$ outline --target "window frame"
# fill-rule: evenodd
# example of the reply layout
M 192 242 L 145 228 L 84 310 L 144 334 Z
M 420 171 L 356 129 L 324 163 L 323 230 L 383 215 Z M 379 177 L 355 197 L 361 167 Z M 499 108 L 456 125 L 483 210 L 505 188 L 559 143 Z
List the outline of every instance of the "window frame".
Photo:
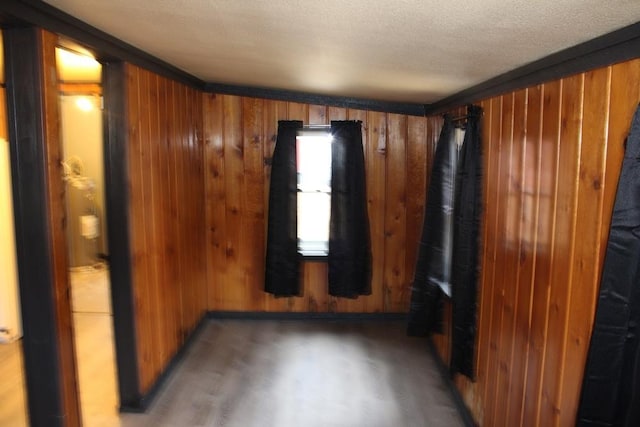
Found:
M 297 237 L 297 249 L 299 258 L 305 261 L 327 262 L 328 258 L 329 244 L 330 235 L 328 233 L 327 238 L 327 249 L 325 253 L 319 253 L 306 252 L 301 249 L 301 241 L 299 237 Z M 321 135 L 325 135 L 330 138 L 332 137 L 330 125 L 306 125 L 301 129 L 299 129 L 296 135 L 296 149 L 297 151 L 298 138 L 299 136 L 312 135 L 316 134 Z M 296 205 L 296 221 L 299 225 L 299 209 Z M 298 194 L 305 192 L 298 187 L 300 183 L 296 182 L 296 189 Z M 331 183 L 331 177 L 329 180 L 329 189 L 328 193 L 331 197 L 332 192 Z M 298 163 L 297 152 L 296 155 L 296 177 L 298 174 Z M 331 213 L 329 205 L 329 222 Z

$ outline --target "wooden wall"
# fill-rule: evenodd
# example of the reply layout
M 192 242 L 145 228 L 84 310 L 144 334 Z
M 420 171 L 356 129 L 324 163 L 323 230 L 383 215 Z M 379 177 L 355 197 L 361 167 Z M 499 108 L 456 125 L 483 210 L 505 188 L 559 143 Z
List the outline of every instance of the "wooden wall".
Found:
M 207 226 L 208 306 L 210 310 L 325 312 L 407 312 L 418 239 L 421 230 L 427 168 L 432 153 L 434 128 L 424 118 L 374 112 L 225 95 L 203 94 L 204 109 Z M 276 137 L 277 120 L 302 120 L 306 124 L 327 124 L 332 120 L 362 120 L 366 162 L 368 203 L 371 226 L 373 261 L 372 295 L 353 300 L 329 297 L 327 290 L 327 265 L 321 262 L 304 262 L 303 267 L 304 297 L 275 298 L 264 292 L 264 263 L 268 190 L 271 158 Z
M 458 376 L 454 381 L 477 421 L 483 426 L 574 426 L 586 355 L 592 327 L 601 271 L 625 139 L 633 113 L 640 99 L 640 60 L 634 60 L 484 100 L 483 133 L 485 180 L 481 287 L 479 297 L 479 329 L 476 361 L 477 383 Z M 434 339 L 442 356 L 448 360 L 449 334 Z
M 126 95 L 128 128 L 129 190 L 132 274 L 136 316 L 135 321 L 140 385 L 142 393 L 146 393 L 205 313 L 207 297 L 206 280 L 203 162 L 201 92 L 132 65 L 127 65 L 125 70 L 127 82 Z

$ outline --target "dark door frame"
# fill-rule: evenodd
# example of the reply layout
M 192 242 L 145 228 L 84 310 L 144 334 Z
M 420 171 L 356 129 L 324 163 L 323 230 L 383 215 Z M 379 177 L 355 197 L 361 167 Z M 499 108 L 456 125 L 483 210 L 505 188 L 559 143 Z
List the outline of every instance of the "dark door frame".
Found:
M 107 215 L 107 230 L 109 245 L 109 256 L 115 344 L 120 406 L 124 410 L 141 410 L 141 403 L 142 396 L 139 383 L 135 315 L 135 302 L 133 292 L 131 269 L 129 218 L 129 203 L 126 104 L 126 88 L 125 65 L 122 61 L 102 62 L 102 77 L 104 104 L 103 117 L 104 135 L 103 139 L 105 166 L 105 192 Z
M 81 422 L 79 403 L 76 384 L 77 378 L 69 296 L 64 212 L 56 210 L 64 206 L 58 121 L 56 77 L 51 75 L 51 63 L 55 72 L 54 35 L 33 27 L 11 28 L 3 30 L 9 139 L 19 285 L 22 315 L 24 364 L 29 417 L 31 426 L 80 426 Z
M 57 108 L 57 83 L 48 87 L 49 92 L 55 91 L 56 104 L 52 106 L 51 95 L 44 86 L 50 71 L 44 69 L 43 54 L 54 47 L 42 45 L 43 34 L 48 34 L 49 39 L 56 36 L 34 27 L 3 29 L 5 54 L 8 123 L 11 161 L 19 284 L 23 323 L 24 364 L 29 415 L 31 426 L 75 426 L 81 424 L 75 360 L 65 364 L 65 355 L 75 355 L 71 320 L 70 293 L 67 273 L 57 273 L 60 265 L 67 266 L 64 224 L 53 224 L 54 209 L 63 209 L 59 214 L 64 218 L 64 205 L 52 206 L 51 197 L 64 198 L 63 194 L 50 195 L 52 190 L 59 189 L 53 181 L 60 177 L 59 164 L 61 154 L 47 153 L 49 149 L 60 149 L 59 140 L 52 145 L 51 138 L 59 138 L 59 112 Z M 140 409 L 142 400 L 139 383 L 129 240 L 128 180 L 125 75 L 123 61 L 103 62 L 103 139 L 105 170 L 105 195 L 110 264 L 111 293 L 119 395 L 121 408 L 132 410 Z

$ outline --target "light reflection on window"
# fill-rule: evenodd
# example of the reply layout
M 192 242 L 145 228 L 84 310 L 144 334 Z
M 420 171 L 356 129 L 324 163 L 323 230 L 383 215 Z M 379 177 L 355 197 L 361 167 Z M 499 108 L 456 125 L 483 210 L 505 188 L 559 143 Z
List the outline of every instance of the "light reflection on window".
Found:
M 330 186 L 331 180 L 331 136 L 328 130 L 302 131 L 297 137 L 297 148 L 296 152 L 297 164 L 298 213 L 298 238 L 299 252 L 307 256 L 325 256 L 328 252 L 331 190 Z

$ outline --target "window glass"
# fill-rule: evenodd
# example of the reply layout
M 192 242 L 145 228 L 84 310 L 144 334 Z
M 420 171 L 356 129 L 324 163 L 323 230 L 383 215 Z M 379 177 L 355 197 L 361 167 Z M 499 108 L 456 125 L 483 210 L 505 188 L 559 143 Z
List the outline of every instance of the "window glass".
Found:
M 301 131 L 297 138 L 296 144 L 298 205 L 297 209 L 298 219 L 298 243 L 300 253 L 307 256 L 322 256 L 328 254 L 329 227 L 331 190 L 330 186 L 331 180 L 331 136 L 328 130 Z

